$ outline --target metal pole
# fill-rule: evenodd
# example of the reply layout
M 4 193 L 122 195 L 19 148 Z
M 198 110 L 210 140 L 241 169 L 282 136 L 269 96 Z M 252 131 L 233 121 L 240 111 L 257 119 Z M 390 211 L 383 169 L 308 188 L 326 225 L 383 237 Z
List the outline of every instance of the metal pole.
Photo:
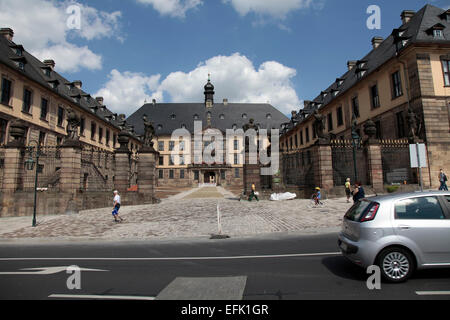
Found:
M 353 140 L 353 155 L 354 171 L 355 179 L 354 183 L 356 183 L 358 180 L 357 168 L 356 161 L 356 146 Z
M 34 192 L 34 202 L 33 215 L 33 219 L 32 226 L 35 227 L 36 227 L 37 224 L 36 219 L 36 214 L 37 198 L 38 176 L 39 158 L 40 148 L 38 144 L 37 148 L 36 159 L 35 179 Z
M 420 159 L 419 148 L 419 143 L 416 143 L 416 151 L 417 159 L 419 170 L 419 183 L 421 192 L 423 192 L 422 172 L 422 168 Z

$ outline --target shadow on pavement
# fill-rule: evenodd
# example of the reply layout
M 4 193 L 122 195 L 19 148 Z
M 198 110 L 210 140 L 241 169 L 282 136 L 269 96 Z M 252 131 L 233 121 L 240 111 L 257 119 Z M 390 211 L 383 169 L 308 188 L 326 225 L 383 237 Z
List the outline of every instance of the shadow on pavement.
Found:
M 367 281 L 367 276 L 364 269 L 359 267 L 348 261 L 345 257 L 339 256 L 337 257 L 329 257 L 322 259 L 322 263 L 330 272 L 339 277 L 351 280 L 360 281 Z
M 440 269 L 434 269 L 420 270 L 416 271 L 412 278 L 413 279 L 450 279 L 450 268 L 444 268 Z

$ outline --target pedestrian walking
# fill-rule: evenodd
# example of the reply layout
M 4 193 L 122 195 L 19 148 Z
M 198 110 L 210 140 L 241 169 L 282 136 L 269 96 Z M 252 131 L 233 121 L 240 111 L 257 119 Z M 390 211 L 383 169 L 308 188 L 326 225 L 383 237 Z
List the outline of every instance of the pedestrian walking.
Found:
M 351 179 L 349 178 L 347 178 L 345 184 L 345 190 L 347 198 L 347 203 L 350 203 L 351 193 Z
M 357 182 L 356 181 L 355 188 L 352 193 L 353 195 L 353 199 L 354 203 L 358 202 L 360 200 L 365 198 L 365 192 L 362 186 L 361 182 Z
M 113 217 L 115 222 L 121 222 L 123 221 L 123 217 L 122 219 L 119 214 L 119 210 L 121 205 L 121 198 L 118 191 L 116 191 L 118 190 L 114 191 L 114 197 L 113 202 L 114 208 L 112 212 Z
M 440 186 L 439 190 L 444 191 L 448 191 L 448 188 L 447 183 L 448 179 L 446 175 L 443 170 L 444 169 L 440 169 L 439 178 Z
M 249 197 L 249 201 L 250 203 L 253 199 L 254 198 L 259 202 L 258 196 L 257 195 L 256 188 L 255 184 L 252 184 L 251 189 L 252 189 L 251 193 Z
M 318 206 L 322 203 L 320 202 L 321 198 L 321 190 L 318 186 L 315 190 L 315 191 L 312 198 L 313 198 L 315 205 Z

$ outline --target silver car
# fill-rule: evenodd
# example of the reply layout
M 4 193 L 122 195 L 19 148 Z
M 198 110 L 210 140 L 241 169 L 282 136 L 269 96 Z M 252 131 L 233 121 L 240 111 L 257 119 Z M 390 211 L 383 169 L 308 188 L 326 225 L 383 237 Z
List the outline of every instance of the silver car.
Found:
M 420 269 L 440 267 L 450 267 L 450 192 L 438 192 L 403 193 L 369 198 L 357 202 L 346 214 L 343 221 L 342 230 L 339 236 L 338 244 L 344 256 L 356 264 L 364 268 L 373 265 L 379 266 L 384 279 L 390 282 L 402 282 L 407 280 L 416 269 Z

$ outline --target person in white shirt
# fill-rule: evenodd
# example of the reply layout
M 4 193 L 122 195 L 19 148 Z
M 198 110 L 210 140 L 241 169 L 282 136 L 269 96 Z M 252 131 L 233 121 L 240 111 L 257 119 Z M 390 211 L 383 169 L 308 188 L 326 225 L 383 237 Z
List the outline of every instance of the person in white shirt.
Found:
M 117 190 L 115 191 L 114 192 L 114 208 L 112 212 L 113 217 L 115 222 L 122 222 L 123 220 L 124 219 L 120 217 L 119 212 L 121 201 L 120 195 L 119 194 Z

